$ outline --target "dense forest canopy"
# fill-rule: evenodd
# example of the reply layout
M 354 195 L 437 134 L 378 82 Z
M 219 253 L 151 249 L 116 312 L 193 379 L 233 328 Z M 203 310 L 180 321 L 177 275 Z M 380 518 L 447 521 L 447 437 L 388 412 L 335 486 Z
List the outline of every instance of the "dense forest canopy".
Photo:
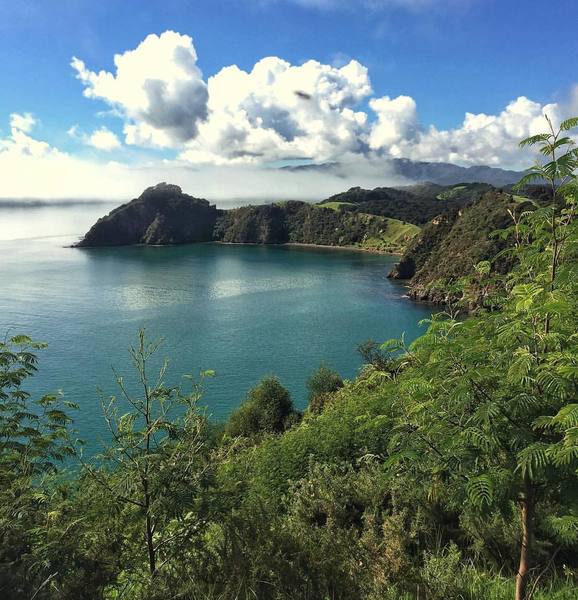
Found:
M 401 339 L 359 348 L 367 363 L 354 380 L 345 382 L 325 364 L 307 374 L 310 406 L 302 415 L 295 410 L 290 395 L 277 378 L 268 376 L 255 386 L 226 424 L 213 424 L 198 407 L 206 372 L 172 386 L 167 364 L 153 374 L 149 360 L 163 350 L 142 332 L 129 354 L 140 384 L 130 388 L 118 374 L 119 394 L 102 402 L 110 442 L 99 457 L 84 459 L 71 422 L 78 407 L 54 394 L 35 399 L 25 391 L 45 348 L 20 335 L 0 343 L 0 596 L 16 600 L 87 599 L 366 599 L 575 599 L 578 588 L 578 221 L 578 154 L 567 132 L 578 125 L 576 118 L 522 143 L 538 146 L 546 160 L 529 171 L 520 184 L 549 182 L 538 201 L 479 187 L 480 198 L 463 200 L 462 190 L 437 190 L 442 203 L 458 202 L 437 225 L 426 226 L 405 258 L 418 278 L 452 274 L 453 303 L 431 319 L 427 333 L 408 348 Z M 234 223 L 222 225 L 227 236 L 241 230 L 276 235 L 266 225 L 266 211 L 286 211 L 305 221 L 355 215 L 391 192 L 353 192 L 329 200 L 331 207 L 273 206 L 259 210 L 241 209 Z M 475 265 L 459 273 L 439 263 L 458 253 Z M 377 217 L 396 219 L 385 200 Z M 499 230 L 481 246 L 478 234 L 491 228 Z

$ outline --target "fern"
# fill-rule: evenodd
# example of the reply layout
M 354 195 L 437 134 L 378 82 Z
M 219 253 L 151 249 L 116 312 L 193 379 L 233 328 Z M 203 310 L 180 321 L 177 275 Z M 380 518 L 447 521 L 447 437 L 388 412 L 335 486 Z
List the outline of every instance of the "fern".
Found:
M 491 476 L 484 474 L 469 479 L 466 485 L 466 490 L 468 498 L 473 505 L 478 508 L 482 508 L 491 504 L 494 496 L 494 486 Z

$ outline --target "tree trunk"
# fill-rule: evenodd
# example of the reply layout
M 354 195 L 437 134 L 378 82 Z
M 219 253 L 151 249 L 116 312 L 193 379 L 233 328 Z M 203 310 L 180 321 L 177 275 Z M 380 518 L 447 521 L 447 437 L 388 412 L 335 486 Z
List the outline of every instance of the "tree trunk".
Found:
M 534 499 L 532 486 L 527 478 L 525 478 L 524 485 L 524 494 L 520 501 L 522 535 L 520 557 L 518 572 L 516 577 L 515 600 L 527 600 L 527 591 L 528 575 L 532 556 L 533 544 L 534 516 Z
M 152 578 L 156 573 L 156 555 L 154 547 L 152 526 L 150 517 L 147 513 L 146 520 L 146 538 L 148 554 L 149 564 L 149 570 Z

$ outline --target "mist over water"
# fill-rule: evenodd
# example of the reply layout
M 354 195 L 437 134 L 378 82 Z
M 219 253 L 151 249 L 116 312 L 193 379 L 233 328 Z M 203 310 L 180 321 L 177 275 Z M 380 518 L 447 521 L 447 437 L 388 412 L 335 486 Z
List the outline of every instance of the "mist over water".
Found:
M 96 219 L 115 205 L 82 205 L 0 209 L 0 277 L 3 289 L 0 301 L 0 333 L 25 333 L 50 345 L 41 355 L 39 372 L 30 383 L 30 390 L 37 394 L 58 390 L 82 406 L 75 420 L 81 437 L 87 440 L 92 451 L 104 430 L 97 387 L 106 394 L 115 393 L 113 365 L 132 382 L 127 347 L 135 341 L 139 328 L 145 327 L 150 338 L 162 336 L 167 340 L 157 357 L 172 360 L 168 378 L 173 384 L 185 373 L 197 374 L 201 369 L 215 369 L 217 376 L 209 381 L 203 401 L 213 418 L 222 420 L 241 402 L 247 390 L 263 376 L 274 372 L 290 390 L 296 405 L 303 409 L 306 403 L 305 379 L 324 361 L 346 377 L 353 377 L 361 363 L 355 346 L 370 338 L 380 341 L 403 334 L 410 340 L 419 334 L 418 320 L 428 316 L 431 310 L 403 299 L 404 288 L 385 278 L 396 258 L 337 250 L 333 251 L 205 244 L 159 248 L 146 247 L 83 249 L 68 248 Z

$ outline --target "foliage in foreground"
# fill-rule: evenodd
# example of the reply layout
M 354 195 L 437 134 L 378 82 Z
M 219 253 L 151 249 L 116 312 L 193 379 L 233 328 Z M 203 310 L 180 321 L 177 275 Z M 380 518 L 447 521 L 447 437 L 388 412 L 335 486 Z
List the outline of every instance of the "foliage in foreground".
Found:
M 311 406 L 299 422 L 287 392 L 276 378 L 266 378 L 254 389 L 218 436 L 195 406 L 201 389 L 167 386 L 164 366 L 156 377 L 146 365 L 155 349 L 142 336 L 131 354 L 141 385 L 131 390 L 119 376 L 120 397 L 103 403 L 112 441 L 102 457 L 80 464 L 74 473 L 59 477 L 58 463 L 73 453 L 66 405 L 50 395 L 35 403 L 22 389 L 35 369 L 37 348 L 25 337 L 0 344 L 0 596 L 17 599 L 202 599 L 323 600 L 496 599 L 571 600 L 578 592 L 578 246 L 576 154 L 564 131 L 578 125 L 578 120 L 568 120 L 561 128 L 525 141 L 539 144 L 548 161 L 527 176 L 551 181 L 551 206 L 513 215 L 513 225 L 499 234 L 516 240 L 508 258 L 517 267 L 497 285 L 489 262 L 478 263 L 476 275 L 462 290 L 464 304 L 471 305 L 471 295 L 483 293 L 475 312 L 467 317 L 453 312 L 432 317 L 427 333 L 408 348 L 399 342 L 362 347 L 369 362 L 355 381 L 345 382 L 324 366 L 309 379 Z

